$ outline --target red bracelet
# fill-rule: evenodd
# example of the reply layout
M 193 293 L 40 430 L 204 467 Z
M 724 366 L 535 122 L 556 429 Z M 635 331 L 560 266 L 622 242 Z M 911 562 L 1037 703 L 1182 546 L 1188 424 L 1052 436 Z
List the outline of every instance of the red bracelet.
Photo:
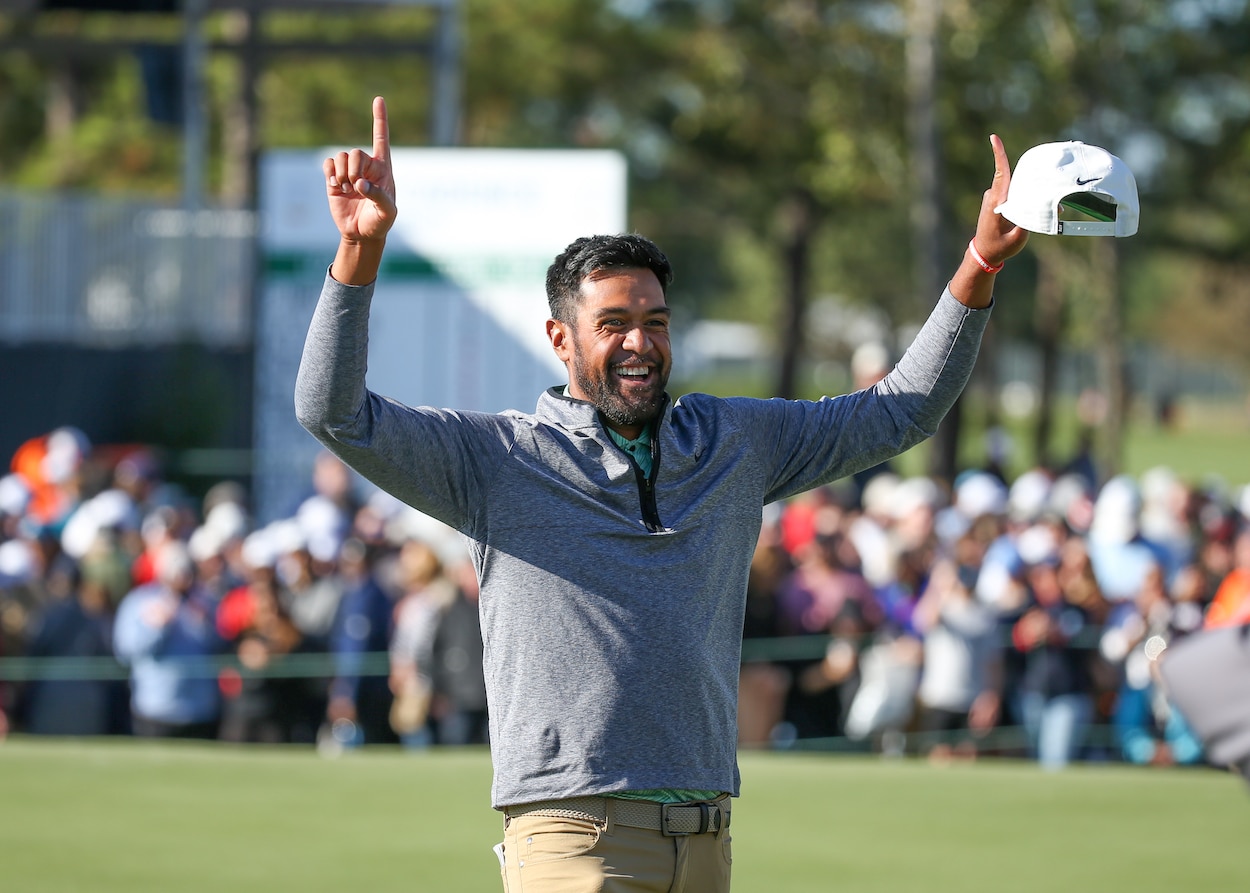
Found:
M 991 264 L 979 253 L 974 244 L 975 240 L 971 239 L 968 245 L 968 250 L 974 260 L 986 273 L 995 274 L 1001 271 L 1004 266 L 1003 261 L 996 265 Z

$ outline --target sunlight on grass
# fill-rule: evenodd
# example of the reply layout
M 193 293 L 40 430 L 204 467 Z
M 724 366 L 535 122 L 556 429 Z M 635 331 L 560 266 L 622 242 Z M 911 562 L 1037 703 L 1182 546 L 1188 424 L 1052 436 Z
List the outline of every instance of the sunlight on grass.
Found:
M 409 753 L 380 747 L 329 761 L 304 748 L 156 744 L 126 740 L 62 742 L 15 737 L 0 747 L 0 839 L 5 840 L 5 889 L 27 893 L 168 893 L 272 893 L 276 890 L 446 891 L 484 893 L 501 889 L 492 847 L 501 834 L 500 816 L 489 807 L 490 761 L 485 749 Z M 735 892 L 942 890 L 1041 893 L 1067 889 L 1153 893 L 1244 891 L 1244 831 L 1250 818 L 1250 801 L 1243 782 L 1215 770 L 1153 770 L 1119 766 L 1078 766 L 1061 773 L 1045 773 L 1032 764 L 1002 760 L 940 768 L 913 759 L 751 752 L 742 756 L 743 791 L 733 815 Z

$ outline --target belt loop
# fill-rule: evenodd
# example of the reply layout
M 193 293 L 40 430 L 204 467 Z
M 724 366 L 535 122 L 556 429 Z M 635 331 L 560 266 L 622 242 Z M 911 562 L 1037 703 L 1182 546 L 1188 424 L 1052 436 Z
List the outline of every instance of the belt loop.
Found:
M 605 806 L 604 811 L 605 816 L 603 834 L 611 836 L 615 833 L 616 821 L 615 815 L 616 805 L 619 801 L 617 798 L 609 797 L 604 797 L 604 802 Z
M 697 834 L 702 834 L 708 831 L 710 823 L 710 805 L 706 802 L 699 802 L 698 805 L 700 812 L 700 822 Z

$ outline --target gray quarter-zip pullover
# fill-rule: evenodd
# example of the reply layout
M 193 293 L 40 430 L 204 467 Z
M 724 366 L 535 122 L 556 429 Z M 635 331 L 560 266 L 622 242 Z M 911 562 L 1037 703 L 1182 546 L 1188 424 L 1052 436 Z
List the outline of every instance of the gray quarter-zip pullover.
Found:
M 875 465 L 929 437 L 967 382 L 989 311 L 967 309 L 946 291 L 912 346 L 885 380 L 865 391 L 811 402 L 688 395 L 667 405 L 654 433 L 654 471 L 648 483 L 608 435 L 594 407 L 551 389 L 540 395 L 535 411 L 489 414 L 400 405 L 365 389 L 370 286 L 349 288 L 328 277 L 309 330 L 296 388 L 296 413 L 302 425 L 363 476 L 410 505 L 465 534 L 481 581 L 480 605 L 494 775 L 493 806 L 640 789 L 707 789 L 738 793 L 736 708 L 746 580 L 765 505 Z

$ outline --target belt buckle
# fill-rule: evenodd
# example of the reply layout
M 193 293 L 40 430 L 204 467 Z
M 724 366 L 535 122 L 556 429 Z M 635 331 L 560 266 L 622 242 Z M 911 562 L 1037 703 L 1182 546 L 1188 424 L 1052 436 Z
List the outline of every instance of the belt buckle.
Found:
M 673 837 L 688 836 L 692 834 L 700 834 L 708 832 L 711 828 L 711 813 L 713 804 L 706 802 L 684 803 L 679 802 L 675 803 L 661 803 L 660 830 L 662 836 Z M 676 831 L 671 829 L 669 825 L 669 813 L 671 808 L 681 808 L 685 809 L 698 808 L 700 815 L 698 830 L 688 831 Z M 723 822 L 723 812 L 717 806 L 718 818 L 718 833 L 720 823 Z

